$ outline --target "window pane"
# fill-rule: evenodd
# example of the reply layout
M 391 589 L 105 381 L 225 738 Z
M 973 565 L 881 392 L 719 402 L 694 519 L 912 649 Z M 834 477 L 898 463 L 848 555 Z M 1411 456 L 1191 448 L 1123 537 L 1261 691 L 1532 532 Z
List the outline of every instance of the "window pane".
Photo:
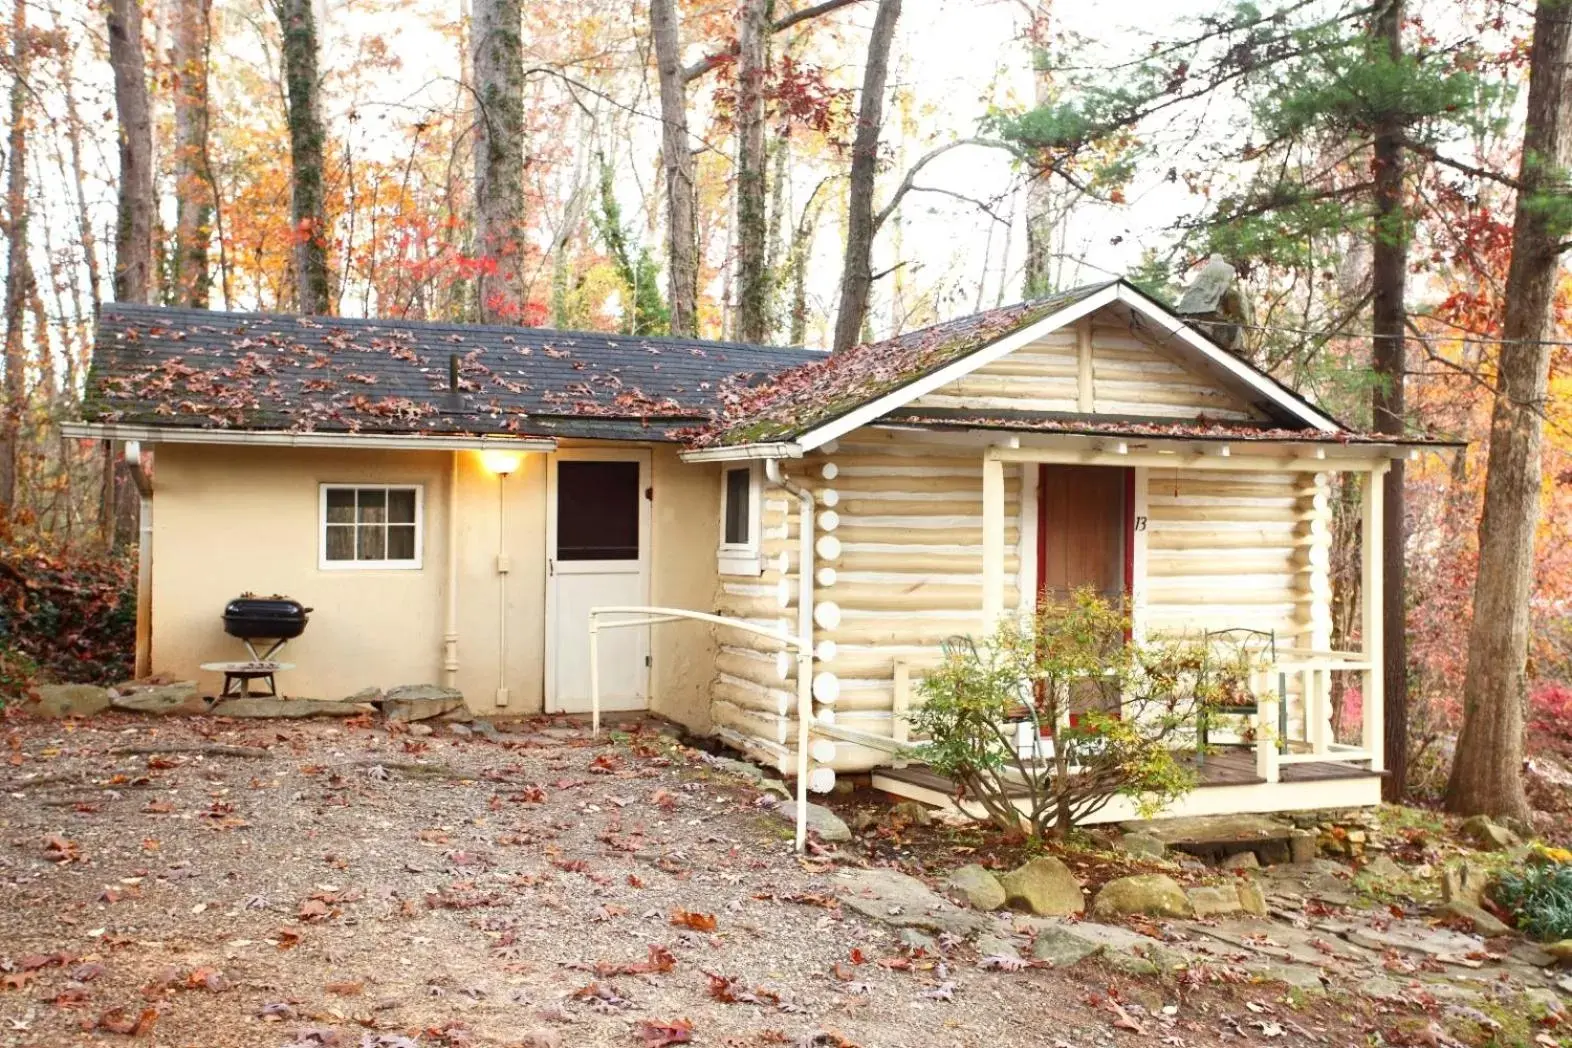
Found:
M 351 561 L 355 559 L 355 530 L 352 526 L 330 525 L 326 529 L 326 559 L 330 561 Z
M 386 519 L 387 492 L 383 489 L 357 489 L 359 513 L 358 519 L 360 523 L 383 523 Z
M 413 561 L 416 555 L 416 530 L 413 524 L 408 525 L 390 525 L 387 530 L 387 559 Z
M 390 489 L 387 494 L 388 521 L 395 523 L 404 523 L 413 524 L 415 520 L 416 495 L 413 489 Z
M 639 463 L 623 461 L 560 461 L 557 466 L 557 558 L 561 560 L 636 560 L 639 556 Z
M 326 494 L 326 504 L 327 522 L 349 524 L 354 522 L 355 493 L 353 489 L 336 488 L 328 490 Z
M 746 468 L 726 470 L 725 505 L 725 531 L 723 541 L 728 544 L 739 545 L 747 544 L 750 536 L 749 503 L 751 470 Z
M 356 559 L 380 561 L 385 559 L 386 537 L 386 529 L 379 525 L 362 525 L 358 528 L 359 542 Z

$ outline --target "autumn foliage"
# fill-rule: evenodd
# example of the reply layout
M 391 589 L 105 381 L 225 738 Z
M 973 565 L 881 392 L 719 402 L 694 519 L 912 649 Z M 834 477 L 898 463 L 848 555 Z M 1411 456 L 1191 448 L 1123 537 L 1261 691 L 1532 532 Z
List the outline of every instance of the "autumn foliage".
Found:
M 132 676 L 135 633 L 135 562 L 127 557 L 56 547 L 10 535 L 0 535 L 0 702 L 14 697 L 32 679 L 110 684 Z

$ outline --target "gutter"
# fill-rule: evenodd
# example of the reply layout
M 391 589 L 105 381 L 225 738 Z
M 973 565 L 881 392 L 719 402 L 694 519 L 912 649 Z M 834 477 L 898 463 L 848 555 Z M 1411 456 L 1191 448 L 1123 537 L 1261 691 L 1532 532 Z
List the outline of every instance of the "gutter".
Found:
M 798 622 L 797 631 L 797 717 L 798 721 L 796 787 L 798 841 L 806 839 L 807 796 L 808 792 L 810 734 L 814 721 L 812 687 L 814 650 L 813 633 L 813 611 L 815 504 L 813 494 L 787 476 L 777 457 L 765 461 L 766 476 L 770 481 L 796 497 L 799 502 Z
M 771 443 L 747 444 L 688 450 L 679 453 L 680 460 L 692 463 L 761 460 L 770 460 L 786 458 L 801 458 L 804 450 L 800 445 L 790 442 L 773 442 Z
M 153 487 L 151 477 L 144 466 L 140 441 L 130 440 L 124 444 L 124 455 L 129 473 L 139 493 L 138 570 L 136 596 L 136 619 L 134 676 L 139 679 L 151 675 L 152 607 L 151 603 L 153 572 Z
M 302 432 L 279 430 L 218 429 L 181 426 L 157 426 L 111 423 L 63 422 L 60 427 L 63 435 L 70 438 L 133 441 L 152 443 L 171 443 L 402 450 L 477 450 L 500 449 L 522 452 L 550 452 L 557 448 L 557 440 L 547 437 L 518 437 L 502 435 L 442 435 L 323 432 Z

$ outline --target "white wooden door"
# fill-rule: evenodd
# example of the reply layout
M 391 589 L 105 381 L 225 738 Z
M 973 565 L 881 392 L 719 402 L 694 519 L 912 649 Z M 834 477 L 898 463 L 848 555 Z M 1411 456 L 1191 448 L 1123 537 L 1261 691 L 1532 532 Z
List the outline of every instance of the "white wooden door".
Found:
M 546 660 L 546 709 L 553 712 L 588 712 L 591 704 L 587 613 L 594 607 L 649 605 L 650 459 L 648 451 L 560 450 L 552 457 L 547 490 L 547 544 L 548 566 Z M 598 639 L 601 709 L 619 711 L 647 709 L 650 653 L 649 626 L 601 631 Z

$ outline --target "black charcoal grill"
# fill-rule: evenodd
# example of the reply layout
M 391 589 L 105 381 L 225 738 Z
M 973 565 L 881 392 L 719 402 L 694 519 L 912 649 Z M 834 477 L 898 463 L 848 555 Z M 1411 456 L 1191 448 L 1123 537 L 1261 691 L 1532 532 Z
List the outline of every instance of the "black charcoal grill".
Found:
M 250 662 L 204 664 L 204 668 L 225 674 L 223 697 L 250 695 L 250 681 L 259 680 L 266 684 L 268 695 L 276 695 L 274 672 L 291 667 L 272 659 L 287 642 L 301 635 L 308 622 L 311 609 L 290 598 L 279 595 L 260 597 L 253 594 L 243 594 L 224 606 L 223 620 L 226 633 L 241 640 L 252 658 Z M 258 646 L 267 646 L 259 653 Z
M 226 633 L 244 641 L 257 661 L 264 661 L 287 641 L 301 635 L 307 625 L 311 609 L 292 599 L 279 595 L 264 598 L 249 594 L 244 594 L 226 604 L 223 615 Z M 253 646 L 253 642 L 273 642 L 265 654 L 258 656 Z

